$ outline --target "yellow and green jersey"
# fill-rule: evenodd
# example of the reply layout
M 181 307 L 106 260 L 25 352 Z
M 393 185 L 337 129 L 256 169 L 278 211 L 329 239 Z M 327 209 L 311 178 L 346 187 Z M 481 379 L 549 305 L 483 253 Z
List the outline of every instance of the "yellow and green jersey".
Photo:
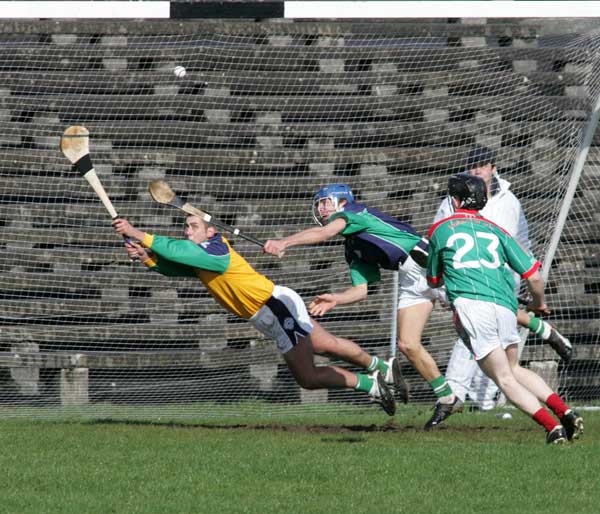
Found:
M 150 249 L 158 256 L 145 262 L 148 267 L 166 276 L 187 276 L 199 278 L 217 302 L 230 312 L 244 319 L 249 319 L 263 306 L 272 295 L 275 284 L 258 272 L 240 255 L 232 248 L 226 238 L 217 234 L 199 245 L 191 241 L 146 234 L 141 244 Z
M 459 209 L 454 215 L 444 219 L 433 225 L 429 232 L 428 280 L 434 284 L 444 280 L 450 302 L 459 297 L 492 302 L 505 307 L 517 313 L 517 301 L 514 291 L 514 278 L 506 264 L 524 278 L 528 278 L 540 267 L 540 263 L 503 229 L 481 216 L 475 211 Z

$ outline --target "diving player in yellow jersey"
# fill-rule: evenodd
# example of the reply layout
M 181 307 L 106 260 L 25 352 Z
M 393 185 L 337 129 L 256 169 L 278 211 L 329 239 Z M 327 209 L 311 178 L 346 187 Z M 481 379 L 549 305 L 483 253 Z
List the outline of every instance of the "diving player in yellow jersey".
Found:
M 132 242 L 125 245 L 130 257 L 138 259 L 149 268 L 166 276 L 187 276 L 199 279 L 218 303 L 231 313 L 250 322 L 256 329 L 275 342 L 287 365 L 298 384 L 305 389 L 319 389 L 350 388 L 368 393 L 391 416 L 395 411 L 395 400 L 381 373 L 377 372 L 371 376 L 366 374 L 356 374 L 335 366 L 314 366 L 313 347 L 335 346 L 336 338 L 310 317 L 302 299 L 294 290 L 276 285 L 266 277 L 258 272 L 240 255 L 232 248 L 226 238 L 217 232 L 214 226 L 195 216 L 188 216 L 186 220 L 185 236 L 187 241 L 149 234 L 137 229 L 124 219 L 116 219 L 113 223 L 116 232 L 141 243 Z

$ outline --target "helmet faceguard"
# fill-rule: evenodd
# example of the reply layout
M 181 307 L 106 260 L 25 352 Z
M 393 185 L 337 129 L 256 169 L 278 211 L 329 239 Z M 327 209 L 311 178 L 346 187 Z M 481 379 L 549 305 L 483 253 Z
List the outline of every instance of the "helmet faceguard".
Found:
M 458 198 L 461 202 L 459 207 L 461 208 L 478 211 L 484 208 L 487 202 L 487 189 L 484 181 L 480 177 L 468 175 L 464 173 L 460 173 L 449 178 L 448 183 L 448 193 L 450 197 Z
M 354 196 L 350 187 L 345 184 L 331 184 L 320 189 L 313 197 L 312 212 L 313 218 L 318 225 L 324 225 L 318 209 L 320 201 L 326 199 L 330 199 L 335 210 L 335 212 L 340 212 L 344 208 L 340 204 L 342 200 L 346 200 L 347 203 L 354 203 Z

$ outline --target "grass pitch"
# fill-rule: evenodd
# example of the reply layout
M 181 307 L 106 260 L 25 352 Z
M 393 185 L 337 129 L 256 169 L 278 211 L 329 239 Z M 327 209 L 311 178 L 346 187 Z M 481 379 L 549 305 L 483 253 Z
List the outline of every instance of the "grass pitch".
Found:
M 184 422 L 150 418 L 127 421 L 127 414 L 109 419 L 35 421 L 7 420 L 0 422 L 1 465 L 5 475 L 0 484 L 0 513 L 258 513 L 262 514 L 435 513 L 561 514 L 565 512 L 598 513 L 598 463 L 600 459 L 600 412 L 584 412 L 585 430 L 583 438 L 569 445 L 545 446 L 543 429 L 515 410 L 511 420 L 498 419 L 494 413 L 454 415 L 437 431 L 426 433 L 421 428 L 431 412 L 423 407 L 407 406 L 391 421 L 374 409 L 359 410 L 354 414 L 342 413 L 271 419 L 252 418 L 190 419 Z

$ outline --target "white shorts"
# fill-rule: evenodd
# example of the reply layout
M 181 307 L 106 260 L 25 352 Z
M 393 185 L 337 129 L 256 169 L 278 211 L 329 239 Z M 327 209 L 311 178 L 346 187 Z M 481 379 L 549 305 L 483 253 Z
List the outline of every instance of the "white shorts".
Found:
M 518 331 L 516 315 L 511 310 L 491 302 L 481 301 L 460 297 L 453 302 L 456 328 L 466 345 L 472 352 L 476 360 L 480 360 L 498 347 L 504 349 L 513 344 L 518 344 L 521 340 Z
M 399 269 L 399 288 L 398 309 L 410 307 L 424 302 L 438 300 L 445 302 L 445 288 L 432 288 L 428 285 L 426 277 L 426 270 L 420 266 L 409 256 L 404 263 Z
M 275 341 L 279 352 L 284 354 L 298 344 L 300 337 L 305 337 L 313 331 L 313 325 L 303 300 L 294 290 L 280 286 L 275 286 L 271 297 L 248 321 L 265 336 Z

